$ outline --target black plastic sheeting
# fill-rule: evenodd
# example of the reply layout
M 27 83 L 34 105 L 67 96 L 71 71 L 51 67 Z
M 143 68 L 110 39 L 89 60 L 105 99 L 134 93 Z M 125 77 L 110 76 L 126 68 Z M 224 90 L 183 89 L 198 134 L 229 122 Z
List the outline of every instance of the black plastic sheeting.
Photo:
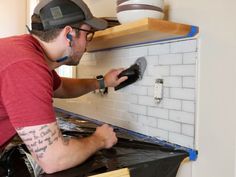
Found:
M 82 177 L 94 175 L 111 171 L 123 168 L 129 168 L 130 174 L 131 177 L 175 177 L 182 160 L 188 157 L 188 153 L 184 151 L 177 151 L 171 148 L 163 147 L 159 145 L 143 142 L 139 137 L 135 137 L 135 135 L 131 135 L 128 133 L 120 132 L 119 129 L 116 129 L 117 135 L 119 139 L 117 144 L 112 148 L 99 151 L 96 153 L 84 163 L 76 167 L 53 174 L 43 174 L 39 177 Z M 57 112 L 58 120 L 62 130 L 64 136 L 71 136 L 80 138 L 88 136 L 92 134 L 95 130 L 98 125 L 89 121 L 84 120 L 74 116 L 60 112 Z M 8 164 L 1 162 L 5 169 L 7 169 L 6 164 L 12 171 L 12 175 L 15 177 L 33 177 L 33 173 L 30 173 L 30 168 L 27 169 L 25 161 L 25 157 L 20 153 L 15 150 L 10 162 L 8 157 Z M 4 172 L 3 168 L 0 168 L 0 177 L 4 176 Z
M 178 169 L 181 162 L 187 155 L 186 153 L 178 152 L 173 152 L 169 151 L 169 150 L 165 152 L 151 145 L 144 145 L 138 142 L 129 142 L 121 140 L 121 142 L 113 148 L 109 150 L 105 150 L 101 151 L 96 154 L 82 165 L 68 170 L 51 175 L 41 175 L 44 177 L 62 177 L 66 176 L 71 177 L 80 177 L 93 175 L 106 172 L 128 167 L 130 170 L 130 176 L 133 177 L 175 177 Z

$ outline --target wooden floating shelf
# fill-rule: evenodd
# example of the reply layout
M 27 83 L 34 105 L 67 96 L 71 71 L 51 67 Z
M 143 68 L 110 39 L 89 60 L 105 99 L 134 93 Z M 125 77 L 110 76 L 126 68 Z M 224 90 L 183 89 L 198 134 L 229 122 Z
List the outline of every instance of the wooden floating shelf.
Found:
M 141 20 L 127 24 L 120 25 L 101 31 L 96 32 L 93 40 L 89 44 L 87 50 L 88 52 L 92 52 L 111 49 L 121 47 L 135 45 L 143 44 L 161 41 L 168 40 L 176 39 L 195 36 L 198 32 L 198 27 L 189 25 L 176 23 L 157 19 L 150 18 L 146 18 Z

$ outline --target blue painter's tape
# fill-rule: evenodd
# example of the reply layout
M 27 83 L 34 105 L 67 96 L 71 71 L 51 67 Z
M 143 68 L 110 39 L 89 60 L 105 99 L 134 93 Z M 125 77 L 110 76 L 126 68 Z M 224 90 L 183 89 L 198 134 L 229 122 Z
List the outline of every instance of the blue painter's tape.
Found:
M 190 161 L 196 161 L 197 160 L 198 152 L 198 151 L 191 149 L 188 150 L 189 156 Z
M 175 144 L 165 141 L 164 141 L 162 145 L 165 147 L 175 148 L 173 149 L 178 150 L 179 150 L 187 152 L 189 155 L 189 160 L 192 161 L 196 161 L 198 156 L 198 151 L 194 149 L 189 148 Z
M 194 37 L 197 33 L 198 35 L 199 29 L 199 28 L 195 26 L 191 26 L 191 27 L 190 31 L 186 37 Z

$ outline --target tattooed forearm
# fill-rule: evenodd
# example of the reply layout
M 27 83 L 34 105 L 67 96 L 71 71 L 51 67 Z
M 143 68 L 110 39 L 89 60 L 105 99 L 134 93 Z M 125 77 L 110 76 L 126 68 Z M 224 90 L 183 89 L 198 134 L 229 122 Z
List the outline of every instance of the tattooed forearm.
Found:
M 30 152 L 31 151 L 35 155 L 37 159 L 43 158 L 44 155 L 48 147 L 52 145 L 52 144 L 60 139 L 61 139 L 64 145 L 66 145 L 68 144 L 68 140 L 65 140 L 65 139 L 62 135 L 56 123 L 49 127 L 48 125 L 38 126 L 32 130 L 33 129 L 25 128 L 18 128 L 17 131 L 19 135 L 24 142 L 27 146 Z

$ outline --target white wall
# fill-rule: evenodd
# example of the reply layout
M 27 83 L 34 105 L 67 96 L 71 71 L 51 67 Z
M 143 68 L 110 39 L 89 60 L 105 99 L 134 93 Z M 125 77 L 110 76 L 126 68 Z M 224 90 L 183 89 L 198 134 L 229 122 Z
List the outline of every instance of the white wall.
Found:
M 13 35 L 21 34 L 26 32 L 26 28 L 25 27 L 26 23 L 27 5 L 26 0 L 1 0 L 0 3 L 0 22 L 1 26 L 0 31 L 0 37 L 3 37 Z
M 95 15 L 93 16 L 102 17 L 108 17 L 115 16 L 115 12 L 116 8 L 115 3 L 116 5 L 116 0 L 84 0 L 89 7 L 92 12 Z
M 180 1 L 174 0 L 170 0 L 170 19 L 179 22 L 189 23 L 197 25 L 200 27 L 200 68 L 199 103 L 198 112 L 197 141 L 199 153 L 199 157 L 196 163 L 193 164 L 193 177 L 232 177 L 236 175 L 235 172 L 235 124 L 236 126 L 235 114 L 236 96 L 235 98 L 236 89 L 235 79 L 236 73 L 236 64 L 235 41 L 236 37 L 235 33 L 236 29 L 236 24 L 230 20 L 236 15 L 234 8 L 236 4 L 236 1 L 231 0 L 225 1 L 221 0 L 215 1 L 208 1 L 198 0 L 192 1 L 184 0 Z
M 199 69 L 200 77 L 200 81 L 198 94 L 199 98 L 198 104 L 197 131 L 197 147 L 199 151 L 199 157 L 197 161 L 193 163 L 192 177 L 231 177 L 236 176 L 236 158 L 235 130 L 236 122 L 235 110 L 236 102 L 236 46 L 235 42 L 236 36 L 236 24 L 234 20 L 236 13 L 235 9 L 236 5 L 236 0 L 219 0 L 215 1 L 197 0 L 169 0 L 165 2 L 169 7 L 169 20 L 184 23 L 196 25 L 200 27 L 200 65 Z M 101 0 L 96 2 L 97 7 L 99 2 L 102 4 L 106 2 L 107 15 L 101 16 L 114 16 L 115 12 L 111 12 L 111 7 L 115 5 L 115 0 Z M 93 6 L 94 0 L 87 0 L 93 7 L 95 14 L 99 16 L 102 9 Z M 184 176 L 192 171 L 188 168 L 186 173 L 179 172 Z
M 34 8 L 38 3 L 40 0 L 26 0 L 27 4 L 27 12 L 26 17 L 27 15 L 26 21 L 27 19 L 27 24 L 30 28 L 31 24 L 30 26 L 31 22 L 31 15 L 33 14 Z

